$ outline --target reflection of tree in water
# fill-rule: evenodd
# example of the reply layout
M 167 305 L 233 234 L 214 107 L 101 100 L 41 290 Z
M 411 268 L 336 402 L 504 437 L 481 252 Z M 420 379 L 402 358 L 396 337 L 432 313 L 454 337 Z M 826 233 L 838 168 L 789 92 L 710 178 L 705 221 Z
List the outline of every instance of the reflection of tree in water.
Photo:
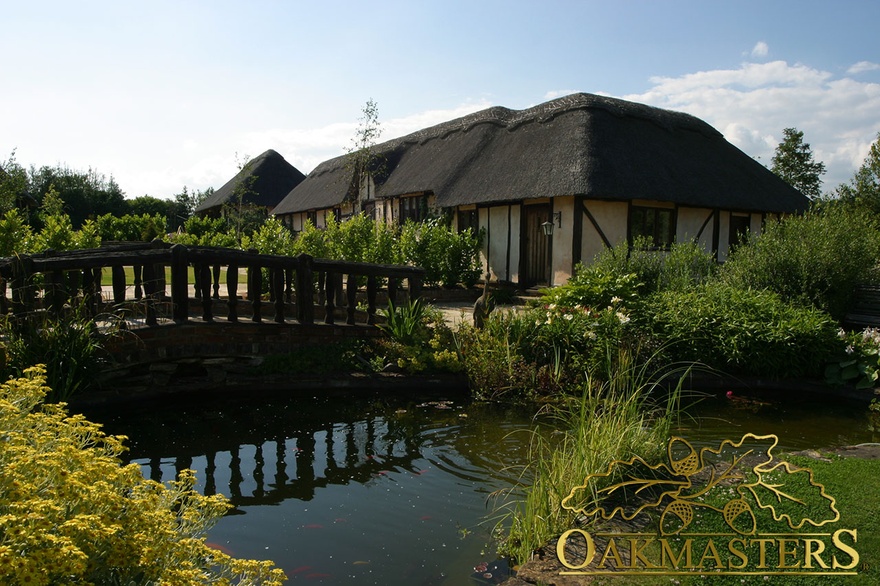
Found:
M 204 407 L 160 412 L 145 416 L 104 418 L 107 432 L 128 435 L 131 460 L 140 462 L 151 479 L 163 482 L 163 465 L 172 462 L 176 471 L 194 467 L 194 460 L 204 457 L 206 465 L 196 471 L 206 494 L 224 493 L 235 506 L 276 504 L 288 499 L 311 500 L 318 489 L 333 485 L 364 483 L 390 471 L 415 469 L 413 462 L 421 457 L 422 438 L 417 421 L 395 416 L 393 410 L 369 406 L 366 402 L 348 400 L 343 403 L 311 398 L 254 406 L 227 404 L 207 411 Z

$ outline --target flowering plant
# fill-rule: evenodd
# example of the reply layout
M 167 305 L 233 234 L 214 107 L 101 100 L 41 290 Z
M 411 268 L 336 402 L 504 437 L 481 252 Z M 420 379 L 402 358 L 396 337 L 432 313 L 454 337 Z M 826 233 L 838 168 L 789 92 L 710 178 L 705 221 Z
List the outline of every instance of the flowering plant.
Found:
M 860 332 L 847 332 L 839 329 L 838 337 L 844 345 L 843 354 L 839 359 L 827 365 L 825 371 L 825 379 L 832 384 L 853 384 L 859 389 L 874 388 L 880 375 L 880 329 L 874 328 L 867 328 Z
M 118 457 L 124 450 L 122 436 L 108 436 L 81 415 L 68 415 L 63 404 L 42 404 L 49 389 L 45 384 L 45 368 L 38 366 L 25 370 L 23 378 L 9 380 L 0 387 L 0 522 L 0 572 L 6 584 L 70 584 L 279 585 L 286 577 L 268 561 L 238 560 L 205 544 L 206 532 L 230 507 L 223 495 L 203 496 L 194 490 L 194 472 L 184 470 L 176 481 L 164 484 L 144 479 L 137 464 L 123 465 Z

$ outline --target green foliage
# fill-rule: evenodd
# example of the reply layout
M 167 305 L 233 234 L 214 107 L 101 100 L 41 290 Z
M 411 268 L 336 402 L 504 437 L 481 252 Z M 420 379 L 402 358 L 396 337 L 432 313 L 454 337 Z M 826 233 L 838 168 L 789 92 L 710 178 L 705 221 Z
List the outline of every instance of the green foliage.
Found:
M 28 185 L 28 175 L 26 170 L 19 164 L 15 161 L 15 151 L 13 150 L 5 161 L 0 160 L 0 214 L 4 214 L 14 209 L 18 200 L 22 197 L 27 195 Z
M 98 217 L 95 223 L 102 240 L 132 242 L 143 241 L 147 242 L 166 235 L 166 217 L 159 213 L 152 215 L 148 214 L 136 215 L 127 214 L 120 217 L 107 214 Z
M 634 348 L 640 344 L 638 333 L 633 327 L 629 313 L 619 300 L 615 300 L 606 307 L 598 309 L 581 306 L 568 307 L 551 305 L 522 312 L 499 312 L 491 315 L 482 330 L 463 325 L 456 334 L 456 341 L 472 391 L 477 397 L 488 400 L 525 401 L 578 392 L 586 375 L 606 376 L 610 357 L 622 348 Z
M 767 223 L 763 233 L 747 246 L 737 247 L 720 271 L 719 278 L 738 289 L 766 289 L 777 293 L 783 300 L 794 303 L 807 302 L 839 319 L 845 315 L 853 302 L 853 294 L 858 284 L 878 282 L 878 260 L 880 256 L 880 224 L 876 217 L 864 210 L 846 206 L 831 206 L 823 210 L 813 210 L 801 216 L 790 216 L 781 221 Z
M 666 343 L 679 360 L 698 361 L 731 373 L 778 377 L 817 376 L 837 344 L 837 325 L 827 314 L 814 308 L 787 303 L 771 291 L 738 288 L 725 283 L 712 282 L 684 291 L 667 291 L 653 297 L 645 310 L 651 321 L 656 335 Z
M 256 249 L 260 254 L 289 255 L 293 250 L 293 243 L 294 239 L 292 233 L 276 217 L 271 217 L 264 222 L 253 234 L 242 238 L 242 249 Z
M 635 273 L 622 273 L 610 270 L 601 264 L 587 266 L 577 265 L 575 274 L 566 284 L 559 287 L 543 291 L 542 303 L 546 305 L 553 305 L 565 307 L 576 307 L 599 308 L 608 306 L 621 301 L 625 304 L 632 306 L 638 299 L 638 292 L 641 285 Z
M 383 311 L 385 323 L 378 326 L 387 333 L 387 338 L 381 339 L 367 352 L 369 359 L 375 370 L 383 370 L 390 364 L 408 373 L 433 372 L 459 372 L 462 368 L 459 355 L 453 350 L 454 344 L 452 331 L 445 323 L 441 313 L 419 300 L 410 300 L 404 304 L 396 307 L 390 302 L 387 310 Z
M 880 375 L 880 330 L 873 328 L 867 328 L 861 332 L 852 332 L 848 333 L 843 330 L 838 331 L 841 341 L 839 355 L 828 364 L 825 369 L 825 381 L 832 385 L 851 384 L 858 389 L 867 389 L 874 388 Z
M 137 464 L 122 465 L 120 457 L 124 450 L 121 437 L 103 435 L 99 426 L 78 415 L 69 416 L 62 405 L 41 405 L 42 400 L 49 392 L 41 366 L 27 369 L 21 378 L 7 381 L 0 388 L 0 430 L 4 441 L 0 456 L 0 537 L 0 572 L 4 584 L 89 584 L 143 586 L 150 584 L 201 585 L 278 585 L 286 578 L 281 570 L 274 569 L 271 562 L 235 559 L 206 545 L 206 533 L 231 507 L 223 495 L 201 496 L 194 488 L 195 480 L 192 470 L 182 471 L 176 481 L 164 484 L 144 479 Z
M 399 254 L 395 246 L 395 241 L 397 237 L 396 229 L 381 222 L 376 222 L 362 214 L 357 214 L 342 222 L 336 221 L 334 216 L 328 216 L 324 232 L 325 244 L 324 248 L 329 258 L 357 262 L 366 262 L 384 264 L 394 264 L 400 262 Z
M 64 211 L 70 216 L 70 221 L 73 228 L 79 228 L 87 219 L 108 213 L 118 215 L 126 214 L 127 206 L 123 192 L 112 177 L 108 178 L 94 169 L 90 169 L 86 172 L 72 170 L 66 167 L 45 167 L 29 172 L 29 193 L 40 205 L 49 191 L 55 191 L 65 203 Z
M 663 255 L 654 249 L 650 239 L 642 237 L 634 240 L 631 246 L 624 240 L 613 247 L 603 249 L 593 260 L 589 266 L 603 271 L 608 274 L 615 274 L 622 275 L 631 273 L 636 275 L 636 280 L 639 284 L 639 292 L 651 292 L 657 289 L 662 267 Z
M 5 376 L 22 376 L 25 371 L 34 364 L 45 364 L 47 380 L 52 390 L 48 398 L 54 402 L 67 401 L 74 395 L 88 389 L 98 379 L 102 366 L 100 354 L 103 336 L 98 332 L 94 320 L 82 310 L 74 310 L 57 318 L 51 318 L 45 313 L 35 314 L 22 321 L 17 321 L 13 318 L 7 318 L 2 330 L 6 339 L 5 350 L 6 357 Z
M 15 209 L 8 210 L 0 221 L 0 256 L 11 256 L 15 254 L 24 254 L 29 253 L 34 245 L 32 231 L 20 212 Z
M 880 212 L 880 133 L 871 147 L 868 155 L 849 183 L 838 187 L 837 194 L 842 201 L 852 203 L 876 213 Z
M 324 230 L 318 229 L 310 220 L 306 220 L 301 231 L 298 234 L 293 244 L 293 255 L 306 254 L 319 258 L 328 258 L 328 244 L 325 239 L 325 234 Z
M 457 232 L 451 229 L 440 217 L 419 223 L 409 221 L 401 228 L 400 239 L 401 253 L 406 262 L 424 268 L 426 272 L 425 280 L 428 285 L 442 285 L 448 287 L 461 283 L 469 287 L 474 285 L 480 278 L 481 266 L 479 256 L 480 237 L 473 234 L 471 230 Z
M 661 456 L 672 425 L 676 420 L 684 375 L 680 375 L 671 392 L 666 391 L 665 382 L 670 375 L 655 371 L 651 360 L 641 361 L 623 349 L 605 369 L 610 375 L 606 378 L 588 377 L 583 384 L 581 392 L 551 409 L 552 427 L 557 433 L 549 436 L 538 430 L 531 432 L 530 453 L 522 472 L 523 482 L 527 485 L 521 498 L 504 503 L 494 511 L 500 525 L 509 524 L 509 530 L 500 547 L 502 554 L 511 556 L 517 563 L 523 563 L 551 539 L 575 525 L 575 515 L 561 505 L 574 487 L 582 484 L 586 475 L 604 473 L 613 462 L 639 456 L 649 462 Z M 657 403 L 657 397 L 667 396 L 665 403 Z
M 691 241 L 673 243 L 668 252 L 663 255 L 661 267 L 657 282 L 657 290 L 661 291 L 672 290 L 684 290 L 709 280 L 715 275 L 718 265 L 713 255 L 704 250 L 698 243 Z
M 192 216 L 184 223 L 184 232 L 175 236 L 171 239 L 177 243 L 194 246 L 207 246 L 238 247 L 238 242 L 235 233 L 231 231 L 226 220 L 222 218 L 215 218 Z
M 794 128 L 784 128 L 783 133 L 783 141 L 777 145 L 772 161 L 771 171 L 810 198 L 818 198 L 821 194 L 821 176 L 826 172 L 824 163 L 814 161 L 812 152 L 809 144 L 803 142 L 804 133 Z

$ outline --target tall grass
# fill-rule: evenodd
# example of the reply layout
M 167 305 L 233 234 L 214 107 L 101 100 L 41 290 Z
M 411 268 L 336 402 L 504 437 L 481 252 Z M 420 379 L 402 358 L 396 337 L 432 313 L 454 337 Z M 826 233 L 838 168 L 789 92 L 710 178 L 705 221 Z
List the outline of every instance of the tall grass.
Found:
M 496 511 L 496 532 L 503 534 L 505 524 L 510 526 L 499 550 L 519 563 L 527 561 L 535 551 L 574 525 L 575 515 L 562 507 L 562 502 L 574 486 L 582 484 L 587 475 L 606 472 L 615 460 L 627 459 L 637 455 L 649 461 L 663 455 L 672 424 L 678 419 L 683 380 L 688 371 L 667 374 L 656 376 L 650 361 L 639 363 L 632 352 L 621 350 L 610 369 L 613 374 L 605 381 L 588 375 L 582 394 L 552 408 L 551 419 L 557 432 L 550 434 L 538 430 L 532 431 L 529 458 L 523 472 L 523 479 L 530 482 L 522 498 L 504 503 Z

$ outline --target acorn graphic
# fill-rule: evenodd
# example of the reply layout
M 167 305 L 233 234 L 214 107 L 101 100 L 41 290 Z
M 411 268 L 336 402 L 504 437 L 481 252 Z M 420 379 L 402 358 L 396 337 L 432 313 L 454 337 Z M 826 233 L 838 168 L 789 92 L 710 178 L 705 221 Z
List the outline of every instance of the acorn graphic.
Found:
M 697 472 L 700 468 L 699 461 L 699 457 L 695 449 L 685 440 L 678 438 L 673 438 L 668 444 L 668 456 L 673 471 L 678 475 L 687 477 Z M 675 446 L 678 443 L 682 444 L 688 449 L 688 453 L 683 458 L 675 459 L 674 452 L 676 451 Z
M 743 499 L 733 499 L 725 504 L 723 511 L 723 516 L 728 525 L 735 531 L 744 535 L 750 535 L 755 533 L 756 529 L 756 520 L 751 507 L 748 502 Z
M 679 533 L 691 523 L 694 517 L 693 508 L 691 504 L 682 500 L 675 500 L 666 507 L 661 515 L 660 522 L 660 528 L 663 535 L 674 535 Z

